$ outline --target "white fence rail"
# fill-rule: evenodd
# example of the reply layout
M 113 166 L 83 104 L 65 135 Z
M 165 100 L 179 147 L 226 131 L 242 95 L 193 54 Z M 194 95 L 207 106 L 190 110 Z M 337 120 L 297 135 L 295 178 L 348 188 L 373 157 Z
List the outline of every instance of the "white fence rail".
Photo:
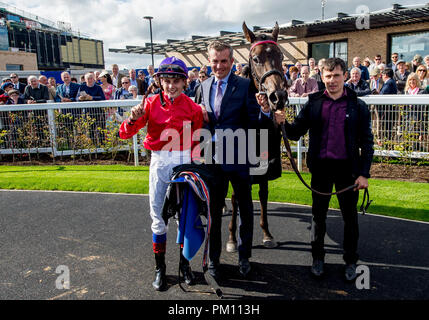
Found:
M 135 164 L 138 165 L 138 156 L 141 145 L 136 134 L 131 142 L 119 140 L 117 132 L 120 124 L 126 116 L 125 112 L 142 100 L 113 100 L 93 102 L 53 103 L 26 105 L 0 105 L 0 154 L 8 155 L 43 153 L 51 153 L 54 157 L 129 150 L 134 153 Z M 362 98 L 368 105 L 371 111 L 372 126 L 375 139 L 375 155 L 408 158 L 429 158 L 429 124 L 428 120 L 429 104 L 429 95 L 410 96 L 402 95 L 392 95 L 390 96 L 367 96 Z M 306 152 L 308 144 L 307 136 L 292 146 L 297 153 L 298 166 L 302 169 L 302 154 Z M 290 105 L 294 107 L 290 114 L 297 114 L 308 98 L 290 98 Z

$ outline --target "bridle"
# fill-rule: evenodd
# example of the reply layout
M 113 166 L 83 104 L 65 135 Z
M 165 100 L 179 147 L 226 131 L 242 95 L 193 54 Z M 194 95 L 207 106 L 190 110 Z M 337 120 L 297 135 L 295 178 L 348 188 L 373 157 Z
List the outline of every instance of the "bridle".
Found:
M 287 152 L 287 156 L 293 169 L 298 177 L 301 181 L 308 189 L 317 194 L 324 196 L 328 196 L 337 195 L 345 192 L 355 188 L 359 185 L 357 184 L 351 185 L 345 188 L 335 192 L 328 193 L 319 191 L 314 189 L 306 183 L 298 169 L 295 160 L 294 160 L 292 152 L 287 136 L 284 122 L 281 125 L 281 130 L 285 147 Z M 278 49 L 278 43 L 272 40 L 264 40 L 253 43 L 249 51 L 249 63 L 251 75 L 258 84 L 259 93 L 266 93 L 266 89 L 264 83 L 267 77 L 274 74 L 280 75 L 286 83 L 286 80 L 282 72 L 276 69 L 272 69 L 266 72 L 259 78 L 255 71 L 255 67 L 254 67 L 251 53 L 254 48 L 259 45 L 266 44 L 274 44 Z M 372 201 L 373 200 L 369 200 L 369 192 L 367 187 L 364 192 L 363 201 L 360 210 L 364 215 L 368 208 Z M 280 110 L 289 105 L 289 102 L 287 98 L 285 105 L 280 108 L 276 109 Z M 281 60 L 283 60 L 283 54 L 280 49 L 281 56 Z M 364 204 L 366 200 L 366 205 Z
M 265 81 L 269 76 L 274 75 L 278 75 L 283 79 L 286 85 L 286 81 L 282 72 L 277 69 L 273 69 L 269 70 L 263 74 L 259 79 L 259 77 L 256 73 L 251 53 L 253 48 L 259 45 L 266 44 L 274 44 L 278 48 L 278 43 L 272 40 L 262 40 L 264 41 L 260 41 L 253 43 L 249 51 L 249 63 L 251 74 L 253 78 L 258 84 L 259 93 L 266 93 L 266 88 L 264 85 Z M 282 61 L 283 59 L 283 54 L 280 49 L 281 59 Z

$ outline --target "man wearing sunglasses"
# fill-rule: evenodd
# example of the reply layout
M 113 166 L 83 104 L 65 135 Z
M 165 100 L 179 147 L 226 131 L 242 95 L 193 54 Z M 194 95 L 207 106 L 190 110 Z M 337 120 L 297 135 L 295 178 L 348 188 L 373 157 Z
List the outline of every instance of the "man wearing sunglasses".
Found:
M 18 90 L 21 96 L 24 94 L 25 89 L 26 85 L 18 80 L 20 79 L 16 73 L 12 73 L 10 76 L 12 82 L 15 90 Z
M 123 77 L 121 80 L 121 87 L 117 89 L 114 96 L 114 100 L 132 99 L 133 97 L 132 93 L 130 93 L 128 89 L 129 89 L 130 85 L 131 85 L 130 78 L 127 77 Z

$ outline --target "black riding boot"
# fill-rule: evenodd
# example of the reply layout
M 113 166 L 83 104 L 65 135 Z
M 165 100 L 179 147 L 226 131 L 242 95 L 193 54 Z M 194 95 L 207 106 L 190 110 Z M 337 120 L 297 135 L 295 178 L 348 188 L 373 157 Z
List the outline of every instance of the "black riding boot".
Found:
M 183 276 L 184 280 L 187 285 L 193 285 L 195 282 L 195 276 L 193 273 L 189 264 L 189 261 L 184 257 L 182 253 L 183 249 L 181 249 L 180 252 L 180 260 L 179 265 L 180 271 Z
M 166 290 L 167 287 L 166 274 L 165 253 L 166 252 L 162 253 L 155 253 L 156 268 L 155 273 L 155 279 L 153 283 L 152 284 L 156 291 L 162 291 Z

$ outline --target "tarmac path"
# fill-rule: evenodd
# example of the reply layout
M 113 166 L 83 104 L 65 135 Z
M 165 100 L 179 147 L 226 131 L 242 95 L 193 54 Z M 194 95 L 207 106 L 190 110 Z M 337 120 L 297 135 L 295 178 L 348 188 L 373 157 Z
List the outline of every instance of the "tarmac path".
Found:
M 152 250 L 148 197 L 144 195 L 66 192 L 24 191 L 13 191 L 1 190 L 0 195 L 0 299 L 5 300 L 108 300 L 113 299 L 142 300 L 218 300 L 206 284 L 202 272 L 202 248 L 191 262 L 199 282 L 185 294 L 179 286 L 177 278 L 179 249 L 175 242 L 176 235 L 175 224 L 170 224 L 167 248 L 167 271 L 169 286 L 167 292 L 155 292 L 151 285 L 154 274 L 154 260 Z M 346 283 L 342 278 L 342 237 L 343 223 L 339 211 L 330 211 L 327 221 L 326 250 L 326 277 L 322 281 L 313 279 L 308 271 L 311 260 L 309 233 L 311 207 L 274 203 L 269 203 L 269 223 L 271 232 L 279 243 L 275 249 L 267 249 L 262 246 L 262 232 L 258 224 L 259 204 L 255 202 L 254 245 L 251 258 L 252 272 L 248 280 L 240 279 L 237 268 L 237 253 L 222 252 L 221 260 L 224 279 L 221 284 L 225 299 L 234 300 L 251 299 L 274 300 L 428 300 L 429 293 L 429 224 L 371 215 L 360 216 L 359 265 L 368 266 L 370 289 L 358 289 L 355 283 Z M 66 275 L 67 270 L 70 276 L 69 289 L 57 288 L 58 278 Z M 223 219 L 223 241 L 227 241 L 227 225 L 231 216 L 227 213 Z

